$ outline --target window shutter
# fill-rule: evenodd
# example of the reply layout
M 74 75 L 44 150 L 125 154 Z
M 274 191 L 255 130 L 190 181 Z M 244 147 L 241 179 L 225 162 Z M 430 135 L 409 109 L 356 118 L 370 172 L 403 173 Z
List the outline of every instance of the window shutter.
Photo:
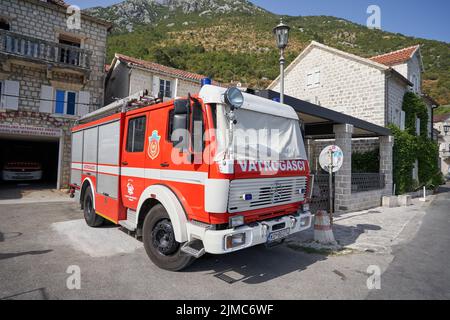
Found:
M 313 83 L 313 75 L 312 73 L 308 73 L 307 76 L 307 86 L 311 86 Z
M 4 96 L 3 98 L 4 104 L 3 104 L 5 109 L 16 110 L 18 110 L 19 100 L 19 89 L 20 85 L 18 81 L 14 81 L 6 80 L 4 82 Z
M 405 129 L 405 112 L 403 111 L 401 111 L 400 127 L 400 128 L 403 132 Z
M 78 95 L 77 115 L 81 117 L 89 113 L 90 96 L 90 92 L 84 91 L 80 91 Z
M 160 86 L 160 81 L 159 77 L 158 77 L 154 75 L 152 80 L 153 84 L 152 93 L 154 97 L 157 97 L 159 92 Z
M 319 85 L 320 83 L 320 71 L 316 71 L 314 74 L 314 85 Z
M 41 90 L 41 94 L 40 99 L 41 97 L 39 111 L 43 113 L 52 113 L 53 111 L 54 100 L 53 93 L 53 87 L 44 85 L 42 85 Z

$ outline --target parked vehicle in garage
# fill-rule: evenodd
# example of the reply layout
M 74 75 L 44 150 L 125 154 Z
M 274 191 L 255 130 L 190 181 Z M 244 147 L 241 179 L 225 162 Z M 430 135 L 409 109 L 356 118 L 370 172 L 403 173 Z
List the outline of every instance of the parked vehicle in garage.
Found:
M 24 180 L 28 181 L 41 180 L 43 171 L 42 172 L 42 167 L 41 163 L 37 162 L 15 161 L 11 161 L 4 164 L 2 171 L 2 179 L 5 181 L 20 181 Z

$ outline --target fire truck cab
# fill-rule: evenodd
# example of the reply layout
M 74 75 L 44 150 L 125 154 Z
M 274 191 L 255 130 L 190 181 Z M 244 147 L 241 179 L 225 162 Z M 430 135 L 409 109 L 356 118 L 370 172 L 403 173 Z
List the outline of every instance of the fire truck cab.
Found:
M 86 223 L 92 227 L 98 227 L 108 220 L 142 236 L 144 247 L 150 259 L 159 267 L 170 270 L 181 270 L 205 253 L 223 254 L 260 244 L 281 242 L 287 236 L 309 228 L 311 224 L 311 215 L 307 201 L 309 186 L 309 168 L 297 115 L 292 107 L 240 91 L 239 89 L 205 85 L 197 95 L 159 103 L 148 103 L 139 107 L 127 106 L 110 115 L 86 122 L 81 121 L 72 131 L 72 158 L 71 187 L 83 210 Z

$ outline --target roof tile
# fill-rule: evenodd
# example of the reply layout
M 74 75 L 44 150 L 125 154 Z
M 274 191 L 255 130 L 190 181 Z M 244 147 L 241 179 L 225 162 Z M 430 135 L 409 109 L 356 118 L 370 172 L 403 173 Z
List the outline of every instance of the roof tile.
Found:
M 450 119 L 450 113 L 448 113 L 446 114 L 434 115 L 433 117 L 433 121 L 434 123 L 443 122 L 449 119 Z
M 120 60 L 124 62 L 128 63 L 156 72 L 169 75 L 171 76 L 189 80 L 192 80 L 196 82 L 200 82 L 204 78 L 206 78 L 206 76 L 174 68 L 166 66 L 152 62 L 139 59 L 121 54 L 116 53 L 116 57 Z M 214 84 L 221 85 L 217 82 L 213 81 Z
M 420 46 L 421 45 L 416 45 L 410 47 L 401 49 L 396 51 L 380 55 L 369 58 L 371 60 L 375 62 L 389 66 L 391 66 L 403 63 L 409 60 Z

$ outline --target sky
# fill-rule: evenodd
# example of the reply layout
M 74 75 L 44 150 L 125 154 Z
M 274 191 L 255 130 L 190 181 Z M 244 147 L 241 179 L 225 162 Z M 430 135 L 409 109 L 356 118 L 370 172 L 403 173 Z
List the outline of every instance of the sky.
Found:
M 279 14 L 284 14 L 296 16 L 323 15 L 328 15 L 346 19 L 361 24 L 365 25 L 368 17 L 367 8 L 371 5 L 377 5 L 380 9 L 381 17 L 380 15 L 381 29 L 385 31 L 400 33 L 410 36 L 444 41 L 450 43 L 450 1 L 446 0 L 332 0 L 250 0 L 255 4 L 272 12 Z M 66 2 L 77 5 L 83 8 L 95 6 L 107 6 L 115 3 L 122 2 L 119 0 L 67 0 Z

